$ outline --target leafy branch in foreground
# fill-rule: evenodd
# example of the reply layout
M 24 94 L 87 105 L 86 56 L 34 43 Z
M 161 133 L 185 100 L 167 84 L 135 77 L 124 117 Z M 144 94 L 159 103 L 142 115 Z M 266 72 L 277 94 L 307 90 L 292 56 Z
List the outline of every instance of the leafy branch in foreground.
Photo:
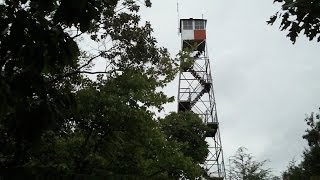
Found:
M 274 1 L 282 4 L 281 10 L 275 13 L 270 19 L 267 23 L 273 25 L 278 18 L 281 21 L 280 26 L 280 31 L 288 30 L 289 32 L 287 35 L 294 44 L 298 36 L 302 33 L 307 37 L 310 41 L 316 38 L 319 43 L 320 41 L 320 34 L 319 36 L 320 30 L 320 2 L 316 0 L 274 0 Z

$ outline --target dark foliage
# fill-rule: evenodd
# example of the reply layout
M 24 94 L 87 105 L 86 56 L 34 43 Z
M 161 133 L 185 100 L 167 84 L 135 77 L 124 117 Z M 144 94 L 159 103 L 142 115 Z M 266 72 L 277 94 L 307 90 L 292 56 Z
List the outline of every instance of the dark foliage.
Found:
M 320 1 L 316 0 L 276 0 L 273 2 L 277 2 L 282 4 L 282 9 L 270 18 L 267 22 L 272 25 L 278 18 L 281 22 L 280 27 L 280 31 L 287 30 L 290 32 L 287 35 L 294 44 L 298 36 L 303 33 L 310 41 L 316 38 L 319 43 L 320 39 Z
M 152 35 L 152 29 L 149 23 L 142 24 L 138 15 L 140 1 L 124 0 L 106 0 L 102 1 L 92 0 L 6 0 L 0 2 L 0 148 L 0 169 L 7 171 L 19 168 L 41 172 L 46 169 L 57 174 L 78 174 L 102 176 L 122 175 L 160 179 L 167 179 L 183 177 L 193 178 L 200 176 L 202 172 L 197 162 L 204 157 L 194 157 L 181 151 L 185 141 L 170 141 L 170 134 L 163 133 L 160 125 L 154 118 L 155 114 L 148 109 L 152 108 L 161 111 L 162 105 L 173 100 L 158 89 L 163 87 L 174 78 L 178 69 L 176 59 L 172 59 L 165 48 L 157 48 L 157 42 Z M 104 71 L 94 71 L 93 65 L 96 60 L 104 61 L 107 66 Z M 84 48 L 88 44 L 100 47 L 91 51 Z M 205 141 L 201 137 L 196 143 L 205 146 Z M 96 80 L 89 79 L 87 74 L 96 75 Z M 146 0 L 144 4 L 150 8 L 151 2 Z
M 290 162 L 290 163 L 287 170 L 283 173 L 283 178 L 286 179 L 309 179 L 314 176 L 320 176 L 320 118 L 319 114 L 316 114 L 312 113 L 304 120 L 307 122 L 308 128 L 305 135 L 303 135 L 303 137 L 308 143 L 309 147 L 304 150 L 303 155 L 303 159 L 301 163 L 297 165 L 293 162 Z

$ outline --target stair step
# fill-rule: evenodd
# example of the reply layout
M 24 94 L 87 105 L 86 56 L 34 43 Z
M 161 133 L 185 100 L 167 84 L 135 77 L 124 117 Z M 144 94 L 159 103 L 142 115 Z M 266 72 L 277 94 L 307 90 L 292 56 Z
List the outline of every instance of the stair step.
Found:
M 190 104 L 192 108 L 198 101 L 207 91 L 205 88 L 201 90 L 201 91 L 191 103 L 192 104 Z
M 206 82 L 200 75 L 196 74 L 198 73 L 193 70 L 194 69 L 189 69 L 189 71 L 197 80 L 198 78 L 198 80 L 202 86 L 205 86 L 206 84 Z

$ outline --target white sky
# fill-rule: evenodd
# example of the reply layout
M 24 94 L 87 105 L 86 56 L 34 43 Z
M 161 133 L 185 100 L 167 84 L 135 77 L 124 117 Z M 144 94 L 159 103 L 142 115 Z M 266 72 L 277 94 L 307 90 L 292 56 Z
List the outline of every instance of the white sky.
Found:
M 320 75 L 320 53 L 319 49 L 320 43 L 310 42 L 305 37 L 300 37 L 294 46 L 286 36 L 286 32 L 280 32 L 277 26 L 270 26 L 265 23 L 280 7 L 271 0 L 179 0 L 180 12 L 180 18 L 201 18 L 202 14 L 208 20 L 207 33 L 207 41 L 213 74 L 215 92 L 223 147 L 226 163 L 229 156 L 233 155 L 238 147 L 245 146 L 259 160 L 267 159 L 271 161 L 268 165 L 278 174 L 285 169 L 289 161 L 294 158 L 299 160 L 306 145 L 302 137 L 306 127 L 304 120 L 305 114 L 317 110 L 320 105 L 320 84 L 317 79 Z M 160 46 L 167 47 L 173 56 L 180 50 L 180 38 L 178 34 L 177 0 L 153 0 L 153 7 L 149 9 L 143 9 L 141 13 L 143 21 L 150 21 L 154 30 L 154 35 L 158 40 Z M 168 95 L 177 96 L 178 78 L 164 90 Z M 166 106 L 165 113 L 176 110 L 176 102 Z

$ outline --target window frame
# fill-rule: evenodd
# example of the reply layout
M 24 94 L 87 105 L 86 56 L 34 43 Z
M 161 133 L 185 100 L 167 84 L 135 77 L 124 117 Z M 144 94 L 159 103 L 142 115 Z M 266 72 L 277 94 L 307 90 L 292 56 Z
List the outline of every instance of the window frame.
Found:
M 193 30 L 194 29 L 194 25 L 193 20 L 184 20 L 183 23 L 183 30 Z
M 205 21 L 201 20 L 196 20 L 194 24 L 195 24 L 194 27 L 195 30 L 205 30 Z

